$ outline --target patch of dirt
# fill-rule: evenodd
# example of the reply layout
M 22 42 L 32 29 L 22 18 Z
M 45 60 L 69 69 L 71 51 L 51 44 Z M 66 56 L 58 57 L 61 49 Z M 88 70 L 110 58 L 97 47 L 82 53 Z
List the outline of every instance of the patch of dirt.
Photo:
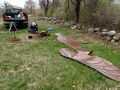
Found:
M 92 33 L 87 33 L 88 36 L 90 36 L 95 40 L 97 41 L 95 42 L 99 41 L 97 42 L 102 42 L 106 44 L 106 45 L 115 46 L 113 47 L 120 51 L 120 42 L 117 43 L 119 44 L 114 44 L 109 41 L 106 41 L 106 37 L 101 36 L 95 33 L 91 34 Z
M 10 38 L 9 41 L 15 43 L 17 42 L 18 43 L 22 42 L 21 41 L 21 39 L 17 38 Z
M 108 42 L 104 39 L 107 37 L 103 37 L 95 33 L 91 34 L 93 33 L 88 33 L 88 36 L 90 36 L 95 39 L 102 42 Z
M 42 38 L 50 36 L 51 35 L 47 32 L 42 32 L 40 33 L 31 35 L 33 36 L 28 36 L 29 39 L 36 38 Z

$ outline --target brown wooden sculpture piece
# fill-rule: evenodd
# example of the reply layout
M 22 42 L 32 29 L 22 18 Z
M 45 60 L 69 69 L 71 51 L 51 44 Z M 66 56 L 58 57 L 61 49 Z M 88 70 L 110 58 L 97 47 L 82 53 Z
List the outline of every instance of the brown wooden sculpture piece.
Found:
M 85 53 L 78 51 L 80 52 L 73 52 L 67 49 L 64 48 L 60 50 L 60 54 L 64 56 L 65 57 L 75 60 L 92 68 L 93 68 L 106 76 L 112 79 L 120 82 L 120 69 L 115 66 L 110 62 L 102 58 L 96 56 L 92 56 L 88 55 Z
M 58 41 L 67 45 L 77 50 L 75 51 L 77 52 L 73 52 L 65 48 L 64 48 L 60 50 L 60 54 L 65 57 L 72 59 L 88 66 L 98 71 L 104 75 L 112 79 L 120 82 L 120 69 L 112 64 L 112 63 L 102 58 L 95 56 L 91 56 L 87 54 L 90 54 L 91 51 L 89 50 L 83 49 L 78 45 L 80 44 L 76 43 L 74 39 L 70 37 L 66 37 L 63 35 L 59 33 L 55 34 L 58 36 L 57 39 Z
M 86 53 L 87 54 L 91 54 L 93 52 L 90 50 L 81 48 L 79 44 L 78 44 L 74 38 L 70 37 L 66 37 L 60 33 L 56 33 L 57 39 L 58 41 L 65 44 L 70 47 L 74 49 L 76 49 L 77 52 L 81 51 L 82 52 Z

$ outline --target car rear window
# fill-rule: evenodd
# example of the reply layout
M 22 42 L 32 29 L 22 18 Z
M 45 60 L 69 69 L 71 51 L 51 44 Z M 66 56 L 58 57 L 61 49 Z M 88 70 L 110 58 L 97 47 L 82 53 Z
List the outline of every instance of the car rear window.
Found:
M 7 14 L 14 13 L 12 14 L 17 14 L 22 10 L 20 9 L 7 9 L 6 12 Z

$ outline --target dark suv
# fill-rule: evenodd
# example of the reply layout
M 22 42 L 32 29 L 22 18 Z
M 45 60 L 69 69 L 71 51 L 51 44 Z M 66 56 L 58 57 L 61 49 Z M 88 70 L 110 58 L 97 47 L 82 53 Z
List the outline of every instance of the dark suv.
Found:
M 5 27 L 9 27 L 10 23 L 11 22 L 15 22 L 18 28 L 19 27 L 27 27 L 28 25 L 28 16 L 22 9 L 18 8 L 8 8 L 4 11 L 6 12 L 3 14 L 3 19 L 4 25 Z M 24 19 L 22 18 L 20 18 L 18 17 L 21 11 L 22 11 L 24 15 Z

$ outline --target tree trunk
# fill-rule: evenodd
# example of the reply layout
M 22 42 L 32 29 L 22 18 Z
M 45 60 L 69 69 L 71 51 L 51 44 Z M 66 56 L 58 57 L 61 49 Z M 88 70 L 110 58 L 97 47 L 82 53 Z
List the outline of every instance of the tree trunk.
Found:
M 75 10 L 76 14 L 76 23 L 79 23 L 80 13 L 80 8 L 81 0 L 76 0 Z
M 47 0 L 47 2 L 45 8 L 45 16 L 46 18 L 48 11 L 50 2 L 49 4 L 49 0 Z
M 66 0 L 65 11 L 65 13 L 67 13 L 69 9 L 70 5 L 70 4 L 69 0 Z
M 44 12 L 45 16 L 46 18 L 47 16 L 48 8 L 45 8 Z

